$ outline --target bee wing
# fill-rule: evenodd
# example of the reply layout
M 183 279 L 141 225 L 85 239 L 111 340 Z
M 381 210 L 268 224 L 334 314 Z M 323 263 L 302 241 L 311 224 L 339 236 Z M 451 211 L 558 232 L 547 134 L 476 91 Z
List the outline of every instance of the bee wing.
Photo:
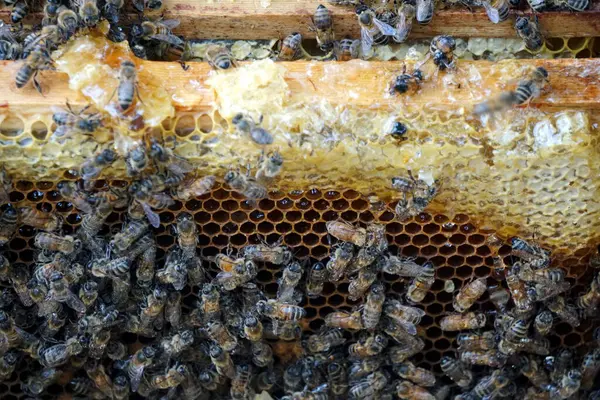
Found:
M 150 38 L 168 43 L 175 46 L 182 46 L 185 42 L 177 36 L 173 35 L 161 34 L 158 34 L 150 36 Z
M 404 42 L 408 37 L 410 33 L 412 25 L 412 19 L 407 18 L 407 17 L 404 13 L 400 13 L 398 17 L 398 21 L 396 27 L 396 34 L 393 36 L 393 40 L 398 43 Z
M 174 173 L 178 174 L 182 174 L 182 175 L 190 172 L 194 170 L 193 165 L 186 160 L 182 158 L 175 156 L 171 161 L 168 166 L 168 169 Z
M 65 302 L 67 305 L 78 313 L 84 313 L 86 312 L 86 308 L 84 304 L 73 292 L 69 292 L 69 294 L 67 297 Z
M 143 375 L 144 368 L 145 367 L 141 366 L 140 367 L 136 367 L 128 369 L 129 379 L 130 377 L 131 391 L 136 393 L 138 389 Z
M 487 1 L 483 1 L 482 4 L 486 11 L 486 13 L 492 23 L 496 24 L 500 22 L 500 17 L 498 9 L 495 8 L 491 6 L 491 4 Z
M 428 19 L 429 15 L 432 14 L 433 5 L 433 0 L 416 0 L 416 17 L 417 21 L 423 21 L 427 19 Z
M 381 33 L 387 36 L 392 36 L 396 35 L 396 29 L 388 24 L 379 20 L 376 18 L 373 19 L 374 24 L 379 30 Z
M 142 207 L 150 223 L 154 228 L 158 228 L 160 225 L 160 218 L 158 214 L 150 207 L 150 205 L 144 202 L 141 202 Z
M 180 25 L 180 21 L 176 19 L 170 19 L 168 20 L 164 20 L 159 22 L 164 25 L 170 29 L 173 29 L 179 26 Z
M 367 54 L 370 50 L 372 46 L 373 42 L 373 39 L 371 34 L 369 30 L 363 27 L 361 27 L 361 45 L 362 53 L 363 55 Z

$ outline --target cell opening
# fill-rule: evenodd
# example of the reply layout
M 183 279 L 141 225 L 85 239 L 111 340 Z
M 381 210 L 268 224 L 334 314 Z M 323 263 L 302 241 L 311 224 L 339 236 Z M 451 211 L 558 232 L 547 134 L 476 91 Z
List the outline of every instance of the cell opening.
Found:
M 196 130 L 196 122 L 193 115 L 188 114 L 181 117 L 177 120 L 175 128 L 175 134 L 180 137 L 187 137 Z
M 22 134 L 24 130 L 24 123 L 22 119 L 15 116 L 7 116 L 0 124 L 0 134 L 6 137 L 16 137 Z

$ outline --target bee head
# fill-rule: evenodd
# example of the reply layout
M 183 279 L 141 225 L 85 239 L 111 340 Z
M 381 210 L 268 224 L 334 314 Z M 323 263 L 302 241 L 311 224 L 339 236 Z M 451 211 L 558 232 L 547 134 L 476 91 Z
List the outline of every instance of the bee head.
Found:
M 392 126 L 390 133 L 394 138 L 399 139 L 406 139 L 405 136 L 407 132 L 407 126 L 402 123 L 398 121 L 396 121 Z

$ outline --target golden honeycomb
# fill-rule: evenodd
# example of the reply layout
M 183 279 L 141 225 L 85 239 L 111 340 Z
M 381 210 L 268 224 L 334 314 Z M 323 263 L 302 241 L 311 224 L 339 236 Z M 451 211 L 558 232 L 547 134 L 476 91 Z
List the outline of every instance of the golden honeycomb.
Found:
M 453 355 L 456 347 L 455 339 L 458 332 L 441 332 L 439 321 L 447 312 L 453 312 L 452 301 L 453 295 L 444 291 L 445 281 L 452 280 L 457 290 L 475 277 L 487 277 L 490 285 L 498 279 L 505 285 L 505 281 L 494 273 L 491 249 L 485 244 L 490 232 L 480 229 L 466 214 L 457 214 L 451 218 L 445 214 L 422 213 L 411 219 L 400 223 L 396 221 L 392 212 L 379 208 L 375 210 L 364 196 L 353 190 L 320 190 L 316 188 L 304 191 L 276 192 L 254 205 L 224 185 L 218 183 L 211 193 L 184 203 L 180 202 L 160 212 L 161 226 L 153 231 L 159 247 L 157 263 L 161 264 L 166 253 L 175 241 L 170 225 L 174 224 L 178 213 L 187 212 L 193 214 L 199 230 L 198 251 L 205 259 L 204 266 L 212 276 L 219 270 L 206 258 L 264 240 L 272 244 L 281 238 L 284 244 L 290 247 L 297 258 L 311 263 L 328 258 L 330 242 L 325 226 L 326 222 L 339 219 L 355 224 L 381 223 L 385 225 L 391 253 L 415 258 L 420 263 L 430 259 L 436 267 L 436 280 L 430 292 L 419 305 L 427 312 L 418 327 L 418 333 L 425 343 L 425 349 L 414 357 L 415 364 L 433 370 L 440 378 L 439 360 L 445 355 Z M 19 206 L 30 205 L 46 211 L 55 211 L 65 219 L 64 233 L 69 234 L 77 229 L 82 219 L 71 203 L 64 201 L 52 182 L 39 182 L 17 181 L 10 195 L 11 202 Z M 345 279 L 336 284 L 326 283 L 321 296 L 303 301 L 307 314 L 303 327 L 306 333 L 317 331 L 323 324 L 325 315 L 336 310 L 349 310 L 360 302 L 347 299 L 349 281 Z M 563 322 L 557 323 L 548 338 L 553 348 L 561 346 L 576 349 L 580 354 L 587 351 L 593 335 L 592 320 L 586 319 L 576 329 Z M 560 262 L 562 266 L 569 266 L 567 279 L 573 286 L 569 294 L 575 295 L 586 290 L 592 277 L 592 271 L 588 269 L 589 255 L 586 250 Z M 3 253 L 12 263 L 34 263 L 33 229 L 22 225 Z M 282 272 L 280 266 L 261 265 L 255 281 L 267 295 L 275 296 L 278 286 L 276 282 Z M 19 375 L 15 372 L 10 380 L 0 384 L 0 394 L 4 400 L 22 398 Z M 399 295 L 405 292 L 404 282 L 398 277 L 381 273 L 380 279 L 387 285 L 388 295 Z M 100 233 L 119 232 L 125 217 L 125 210 L 115 210 Z M 198 287 L 187 287 L 182 291 L 184 308 L 188 312 L 196 303 Z M 494 309 L 486 292 L 472 310 L 490 311 Z M 69 390 L 55 383 L 41 399 L 49 399 Z M 107 190 L 109 185 L 122 186 L 124 181 L 98 181 L 95 185 L 98 190 Z M 499 253 L 508 265 L 512 263 L 509 245 L 504 245 Z M 138 340 L 144 343 L 146 339 L 130 334 L 123 334 L 122 339 L 133 346 Z M 387 205 L 393 210 L 394 202 Z

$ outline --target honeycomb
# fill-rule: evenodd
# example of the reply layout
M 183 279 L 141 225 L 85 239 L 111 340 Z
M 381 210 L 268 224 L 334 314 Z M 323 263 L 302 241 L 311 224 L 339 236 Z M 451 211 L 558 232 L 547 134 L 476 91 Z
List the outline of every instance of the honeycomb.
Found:
M 592 37 L 570 38 L 546 38 L 542 49 L 535 53 L 525 48 L 524 42 L 517 38 L 472 38 L 456 38 L 457 50 L 453 53 L 463 60 L 483 60 L 496 61 L 505 59 L 558 58 L 581 58 L 600 57 L 600 40 Z M 206 49 L 209 45 L 217 43 L 229 48 L 234 58 L 240 61 L 264 59 L 272 56 L 277 49 L 278 40 L 269 40 L 252 41 L 244 40 L 216 40 L 193 41 L 189 53 L 190 60 L 196 61 L 205 60 Z M 374 47 L 366 58 L 375 61 L 384 61 L 414 59 L 417 54 L 424 54 L 429 47 L 429 40 L 413 40 L 412 39 L 400 44 L 393 43 Z M 316 40 L 306 39 L 302 41 L 304 49 L 311 55 L 317 57 L 322 57 L 326 55 L 318 47 Z
M 399 197 L 391 188 L 391 178 L 411 171 L 429 183 L 439 179 L 442 187 L 431 208 L 449 215 L 468 214 L 484 229 L 496 229 L 502 237 L 535 235 L 538 240 L 558 253 L 570 254 L 576 249 L 593 246 L 599 242 L 600 208 L 596 178 L 600 175 L 597 132 L 599 115 L 587 109 L 516 109 L 507 111 L 501 118 L 479 119 L 472 116 L 469 107 L 506 88 L 503 83 L 527 73 L 515 60 L 504 60 L 485 67 L 465 69 L 455 78 L 447 75 L 423 84 L 424 95 L 438 89 L 441 98 L 450 98 L 449 102 L 424 110 L 418 96 L 407 95 L 397 100 L 385 95 L 385 87 L 397 71 L 381 71 L 385 75 L 374 88 L 356 85 L 352 82 L 372 68 L 372 64 L 356 60 L 344 64 L 344 76 L 340 76 L 337 64 L 324 66 L 315 92 L 298 86 L 310 87 L 310 82 L 299 82 L 285 65 L 262 59 L 225 73 L 212 73 L 201 82 L 191 78 L 187 90 L 153 91 L 157 84 L 150 64 L 140 64 L 141 97 L 145 99 L 132 115 L 127 115 L 112 127 L 109 122 L 93 136 L 78 135 L 65 139 L 55 138 L 51 114 L 19 108 L 0 111 L 0 157 L 11 175 L 23 179 L 60 180 L 104 146 L 114 146 L 123 157 L 128 147 L 144 134 L 154 135 L 195 164 L 199 173 L 223 176 L 228 168 L 256 167 L 261 150 L 244 135 L 234 130 L 231 119 L 237 112 L 247 112 L 257 120 L 264 115 L 263 126 L 273 134 L 275 141 L 268 151 L 278 151 L 285 160 L 284 170 L 273 188 L 285 191 L 317 186 L 327 189 L 342 185 L 367 195 L 375 194 L 385 201 Z M 125 45 L 112 45 L 103 38 L 85 36 L 71 42 L 60 54 L 57 67 L 70 75 L 69 86 L 90 99 L 96 107 L 112 115 L 115 111 L 109 100 L 117 81 L 115 77 L 120 56 L 128 54 Z M 389 128 L 395 120 L 404 123 L 409 130 L 405 141 L 399 141 L 389 134 Z M 124 178 L 124 162 L 120 160 L 105 171 L 107 177 Z M 369 100 L 374 92 L 382 94 L 386 106 L 370 108 Z M 582 90 L 594 72 L 580 66 Z M 501 82 L 490 89 L 481 89 L 482 73 L 488 81 Z M 171 65 L 169 78 L 182 77 L 180 66 Z M 470 92 L 456 92 L 454 79 L 471 88 Z M 187 111 L 186 107 L 197 106 L 199 95 L 206 102 L 197 110 Z M 101 57 L 85 57 L 100 52 Z M 349 106 L 346 95 L 354 99 Z M 319 92 L 332 93 L 323 97 Z
M 488 282 L 505 281 L 494 274 L 492 252 L 485 242 L 491 232 L 482 230 L 465 214 L 448 215 L 424 212 L 399 224 L 390 211 L 373 208 L 366 199 L 354 190 L 311 190 L 289 192 L 275 192 L 255 206 L 224 185 L 218 183 L 211 193 L 183 203 L 179 202 L 160 212 L 161 226 L 153 231 L 159 248 L 157 255 L 159 265 L 175 240 L 170 228 L 180 211 L 193 214 L 199 230 L 198 252 L 205 258 L 264 240 L 272 243 L 282 238 L 284 244 L 290 247 L 297 258 L 314 262 L 328 258 L 330 244 L 325 225 L 327 221 L 342 220 L 355 224 L 381 223 L 385 225 L 391 253 L 416 258 L 417 263 L 432 260 L 436 269 L 436 281 L 422 303 L 418 303 L 427 312 L 418 327 L 418 333 L 425 343 L 425 349 L 414 357 L 415 364 L 433 371 L 440 377 L 439 360 L 446 355 L 454 355 L 457 332 L 443 332 L 438 322 L 447 312 L 453 312 L 452 302 L 453 294 L 443 291 L 446 281 L 452 280 L 457 290 L 475 277 L 488 277 Z M 64 233 L 69 234 L 77 230 L 82 218 L 72 204 L 62 199 L 54 183 L 18 181 L 9 196 L 17 206 L 31 205 L 45 211 L 55 211 L 65 219 Z M 361 301 L 348 300 L 348 282 L 345 278 L 336 284 L 326 283 L 321 296 L 302 301 L 307 313 L 303 327 L 305 332 L 316 332 L 324 323 L 324 317 L 335 310 L 349 310 Z M 576 329 L 563 322 L 557 323 L 548 338 L 553 348 L 560 346 L 575 349 L 581 356 L 593 341 L 593 321 L 586 319 Z M 567 279 L 572 285 L 570 296 L 587 291 L 593 272 L 587 269 L 590 255 L 582 250 L 569 259 L 552 261 L 568 269 Z M 33 238 L 36 231 L 29 226 L 21 226 L 3 254 L 13 263 L 34 264 Z M 261 265 L 255 281 L 268 296 L 275 297 L 282 270 L 278 265 Z M 9 380 L 0 384 L 0 395 L 4 399 L 25 398 L 21 392 L 19 375 L 15 372 Z M 119 232 L 125 217 L 125 210 L 118 210 L 110 215 L 100 234 Z M 380 273 L 389 295 L 404 293 L 404 283 L 398 277 Z M 184 310 L 190 312 L 198 297 L 198 287 L 187 287 L 182 291 Z M 60 385 L 69 381 L 65 378 L 49 388 L 43 399 L 52 399 L 68 391 Z M 486 292 L 471 309 L 485 311 L 494 310 Z M 138 342 L 145 343 L 145 338 L 125 333 L 121 339 L 136 350 Z M 122 186 L 124 181 L 97 181 L 95 187 L 106 191 L 110 185 Z M 509 246 L 505 245 L 498 251 L 508 264 L 512 263 Z M 205 267 L 213 277 L 219 269 L 206 260 Z

